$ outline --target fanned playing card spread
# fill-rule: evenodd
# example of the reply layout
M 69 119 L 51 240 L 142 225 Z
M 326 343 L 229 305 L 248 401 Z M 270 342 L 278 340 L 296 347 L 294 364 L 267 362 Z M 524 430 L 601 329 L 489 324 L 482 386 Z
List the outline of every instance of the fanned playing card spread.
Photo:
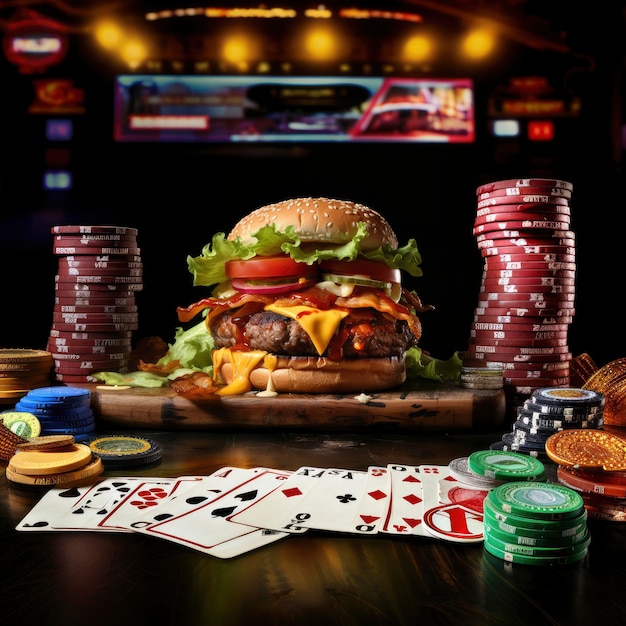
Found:
M 122 477 L 100 478 L 91 485 L 71 488 L 56 487 L 48 490 L 15 528 L 19 531 L 99 531 L 137 533 L 178 544 L 223 559 L 232 558 L 282 539 L 309 531 L 334 532 L 358 535 L 395 534 L 461 542 L 482 541 L 483 501 L 489 490 L 461 483 L 452 475 L 448 466 L 388 464 L 360 470 L 303 466 L 293 471 L 260 467 L 254 468 L 224 467 L 207 476 L 186 476 L 175 478 Z

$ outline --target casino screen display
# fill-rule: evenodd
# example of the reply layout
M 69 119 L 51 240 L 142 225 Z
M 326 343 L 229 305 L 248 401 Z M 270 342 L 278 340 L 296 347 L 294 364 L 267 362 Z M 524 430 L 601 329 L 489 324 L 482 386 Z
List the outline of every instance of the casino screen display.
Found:
M 474 85 L 470 79 L 441 79 L 374 77 L 303 77 L 118 75 L 115 82 L 114 139 L 120 142 L 334 142 L 378 142 L 471 143 L 475 141 Z

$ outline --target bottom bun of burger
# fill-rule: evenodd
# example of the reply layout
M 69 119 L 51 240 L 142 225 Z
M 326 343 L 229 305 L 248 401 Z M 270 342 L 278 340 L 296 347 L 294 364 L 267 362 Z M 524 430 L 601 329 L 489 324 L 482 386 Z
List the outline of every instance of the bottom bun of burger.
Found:
M 406 381 L 405 357 L 366 358 L 335 361 L 322 357 L 305 357 L 277 356 L 276 368 L 271 371 L 272 384 L 271 388 L 280 393 L 355 393 L 386 390 L 400 385 Z M 270 370 L 261 363 L 249 372 L 249 379 L 252 387 L 258 390 L 267 390 L 270 374 Z M 230 384 L 233 379 L 233 367 L 227 354 L 221 368 L 221 375 L 226 383 Z

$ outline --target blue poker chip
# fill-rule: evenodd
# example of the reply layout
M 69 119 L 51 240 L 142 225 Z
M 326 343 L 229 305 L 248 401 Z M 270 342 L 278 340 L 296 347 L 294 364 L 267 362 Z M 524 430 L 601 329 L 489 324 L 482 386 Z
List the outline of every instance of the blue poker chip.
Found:
M 66 408 L 75 408 L 89 406 L 91 401 L 91 393 L 89 389 L 65 386 L 52 386 L 32 389 L 24 396 L 20 400 L 21 403 L 32 408 L 47 408 L 60 406 Z
M 159 443 L 153 440 L 141 437 L 128 435 L 102 435 L 104 436 L 93 437 L 87 442 L 93 454 L 99 456 L 106 467 L 118 468 L 123 467 L 131 467 L 153 463 L 161 459 L 161 447 Z

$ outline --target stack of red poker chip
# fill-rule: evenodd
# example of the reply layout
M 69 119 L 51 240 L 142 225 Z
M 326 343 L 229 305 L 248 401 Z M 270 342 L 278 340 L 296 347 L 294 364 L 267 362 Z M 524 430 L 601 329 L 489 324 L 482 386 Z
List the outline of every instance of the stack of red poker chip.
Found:
M 117 226 L 84 226 L 63 225 L 51 227 L 54 238 L 53 253 L 59 257 L 57 274 L 55 278 L 55 302 L 52 325 L 47 348 L 53 355 L 56 380 L 69 383 L 93 382 L 90 373 L 102 371 L 125 372 L 131 356 L 132 332 L 138 328 L 138 317 L 135 293 L 143 289 L 142 275 L 143 267 L 137 240 L 137 229 Z
M 505 392 L 527 395 L 537 388 L 569 385 L 569 364 L 572 357 L 568 345 L 568 330 L 574 316 L 575 284 L 575 234 L 570 228 L 570 203 L 573 185 L 563 180 L 536 178 L 503 180 L 485 184 L 477 188 L 477 212 L 473 232 L 485 262 L 479 296 L 470 335 L 468 361 L 503 369 Z

